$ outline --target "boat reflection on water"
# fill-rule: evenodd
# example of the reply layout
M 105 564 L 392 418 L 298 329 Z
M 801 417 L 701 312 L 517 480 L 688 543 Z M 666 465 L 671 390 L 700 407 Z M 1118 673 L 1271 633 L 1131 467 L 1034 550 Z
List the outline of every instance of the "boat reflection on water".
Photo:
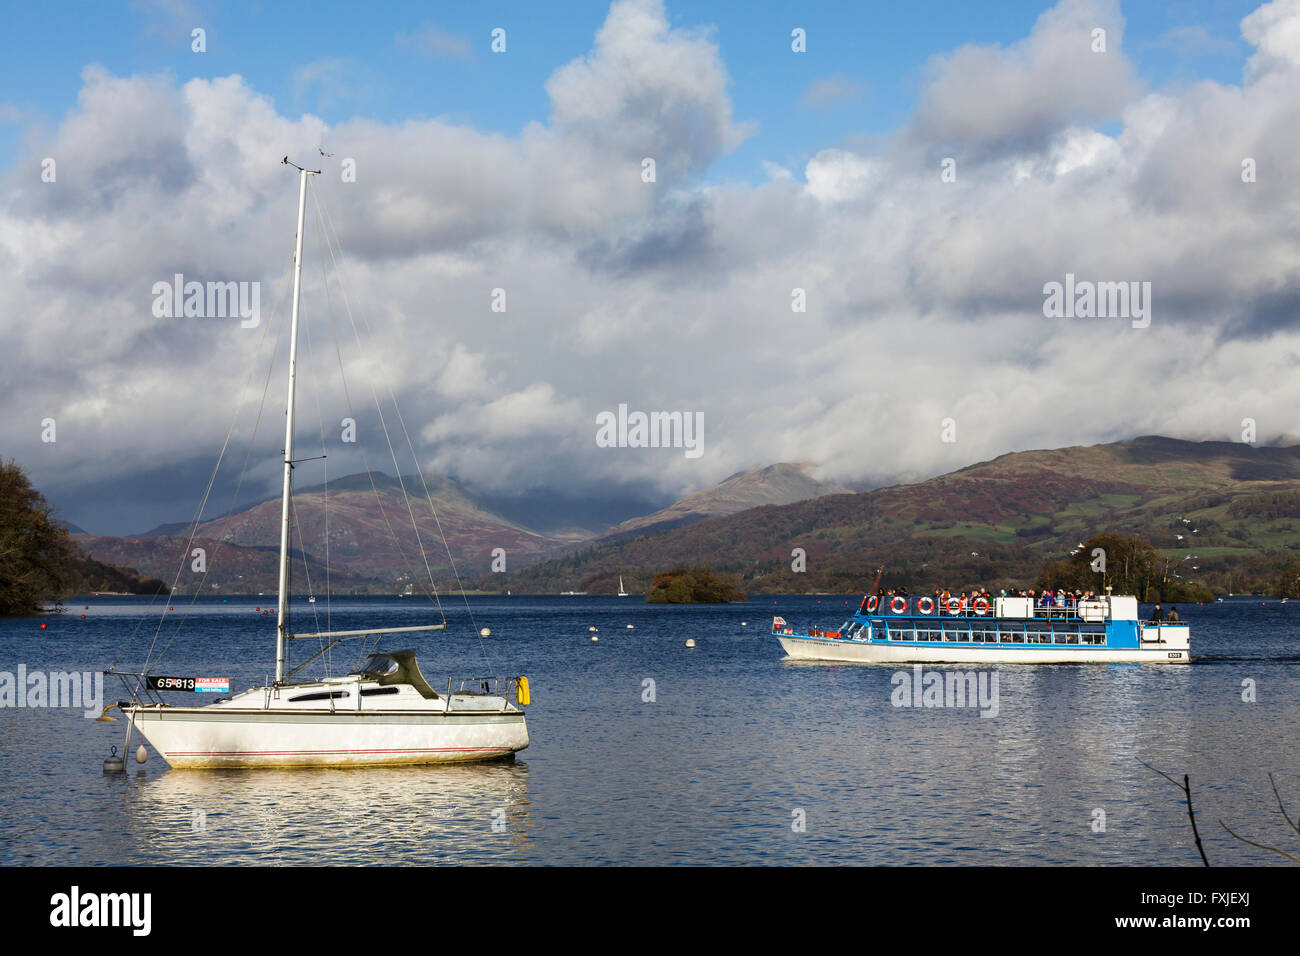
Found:
M 136 776 L 127 814 L 128 835 L 142 862 L 202 864 L 207 861 L 229 864 L 335 864 L 534 863 L 535 853 L 531 832 L 533 807 L 527 786 L 528 768 L 522 760 L 487 763 L 398 768 L 170 771 Z

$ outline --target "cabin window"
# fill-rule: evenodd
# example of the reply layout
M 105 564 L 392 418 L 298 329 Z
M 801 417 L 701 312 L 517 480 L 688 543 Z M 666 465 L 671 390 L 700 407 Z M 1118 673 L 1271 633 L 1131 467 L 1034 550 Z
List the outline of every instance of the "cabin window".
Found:
M 1081 640 L 1083 644 L 1098 645 L 1105 645 L 1106 641 L 1105 628 L 1094 625 L 1084 625 L 1081 630 Z
M 352 672 L 351 676 L 363 676 L 375 678 L 380 678 L 394 674 L 398 671 L 398 663 L 386 655 L 372 655 L 361 669 Z
M 362 697 L 378 696 L 383 695 L 391 695 L 400 693 L 400 688 L 395 686 L 385 687 L 364 689 L 360 692 Z
M 342 691 L 320 692 L 316 692 L 300 695 L 290 698 L 290 702 L 307 702 L 329 700 L 347 698 L 349 695 L 349 691 L 343 690 Z

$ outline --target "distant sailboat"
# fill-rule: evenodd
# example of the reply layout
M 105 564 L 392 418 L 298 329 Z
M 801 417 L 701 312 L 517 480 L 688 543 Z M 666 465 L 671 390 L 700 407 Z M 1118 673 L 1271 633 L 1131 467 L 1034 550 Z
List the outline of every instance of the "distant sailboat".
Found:
M 625 591 L 622 577 L 620 574 L 619 583 L 619 588 L 617 596 L 622 597 L 626 597 L 630 595 Z

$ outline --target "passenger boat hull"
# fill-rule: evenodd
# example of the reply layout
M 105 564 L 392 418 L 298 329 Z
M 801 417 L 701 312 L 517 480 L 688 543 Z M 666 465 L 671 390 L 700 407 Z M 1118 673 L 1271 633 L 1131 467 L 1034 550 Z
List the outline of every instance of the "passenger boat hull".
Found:
M 239 710 L 213 707 L 136 707 L 126 709 L 127 716 L 169 765 L 176 769 L 215 768 L 386 766 L 470 762 L 505 757 L 530 745 L 524 712 L 359 712 Z
M 779 634 L 775 635 L 791 660 L 875 663 L 1106 663 L 1129 662 L 1183 664 L 1191 662 L 1185 638 L 1180 648 L 1173 641 L 1151 648 L 1087 647 L 1068 645 L 1001 646 L 995 645 L 963 645 L 952 643 L 909 643 L 890 641 L 855 641 Z

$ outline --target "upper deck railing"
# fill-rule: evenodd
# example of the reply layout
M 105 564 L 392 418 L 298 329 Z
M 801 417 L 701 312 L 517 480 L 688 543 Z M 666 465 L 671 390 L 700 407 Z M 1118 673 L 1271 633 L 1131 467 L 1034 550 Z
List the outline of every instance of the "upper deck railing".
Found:
M 945 618 L 950 617 L 996 617 L 996 598 L 951 598 L 946 601 L 932 595 L 908 596 L 869 596 L 860 603 L 859 613 L 879 617 L 898 617 L 915 616 Z M 1032 619 L 1071 621 L 1085 621 L 1078 603 L 1060 605 L 1035 602 L 1032 608 Z M 1026 620 L 1030 618 L 1015 614 L 1015 619 Z

